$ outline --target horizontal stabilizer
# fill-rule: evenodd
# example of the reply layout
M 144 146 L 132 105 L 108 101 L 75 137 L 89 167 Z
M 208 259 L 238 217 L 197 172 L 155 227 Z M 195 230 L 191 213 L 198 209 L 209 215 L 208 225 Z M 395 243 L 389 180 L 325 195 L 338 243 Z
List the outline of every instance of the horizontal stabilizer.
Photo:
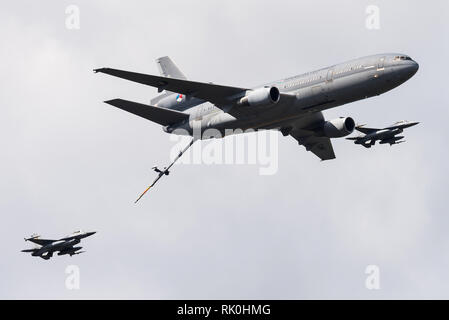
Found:
M 21 252 L 29 253 L 33 253 L 37 251 L 38 250 L 40 249 L 24 249 L 26 250 L 21 250 Z
M 106 103 L 149 120 L 157 123 L 164 126 L 175 124 L 180 122 L 189 118 L 189 114 L 173 110 L 142 104 L 126 100 L 120 99 L 115 99 L 104 102 Z

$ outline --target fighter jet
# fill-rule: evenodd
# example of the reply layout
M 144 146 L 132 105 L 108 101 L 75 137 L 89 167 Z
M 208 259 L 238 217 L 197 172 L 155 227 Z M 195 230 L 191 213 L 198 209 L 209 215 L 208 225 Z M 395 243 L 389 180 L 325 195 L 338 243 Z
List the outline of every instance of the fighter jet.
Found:
M 353 140 L 355 144 L 361 145 L 367 148 L 370 148 L 375 145 L 376 141 L 379 141 L 380 144 L 390 144 L 390 146 L 396 144 L 400 144 L 406 141 L 402 140 L 405 136 L 397 136 L 402 133 L 404 129 L 417 125 L 420 122 L 400 121 L 388 127 L 380 129 L 374 128 L 367 128 L 363 125 L 354 127 L 356 130 L 361 132 L 365 134 L 357 137 L 350 137 L 345 139 L 349 140 Z
M 39 235 L 33 235 L 29 238 L 25 238 L 25 241 L 29 241 L 34 243 L 38 245 L 38 247 L 32 249 L 28 249 L 22 250 L 22 252 L 31 253 L 32 256 L 38 256 L 45 260 L 50 259 L 53 255 L 57 251 L 59 256 L 67 254 L 71 256 L 83 253 L 84 251 L 78 251 L 83 248 L 74 246 L 79 244 L 82 239 L 91 236 L 97 232 L 89 232 L 77 231 L 61 239 L 55 240 L 45 239 L 41 239 Z
M 109 68 L 99 68 L 94 71 L 156 88 L 160 94 L 151 100 L 150 104 L 139 103 L 119 98 L 105 101 L 108 104 L 161 125 L 164 131 L 171 134 L 193 136 L 190 147 L 194 141 L 206 139 L 217 138 L 216 131 L 222 137 L 251 130 L 278 130 L 284 136 L 290 136 L 323 161 L 337 158 L 330 139 L 349 136 L 355 128 L 355 121 L 350 117 L 342 117 L 326 120 L 322 111 L 385 93 L 399 86 L 412 78 L 419 69 L 419 65 L 408 55 L 396 53 L 385 53 L 360 58 L 313 71 L 271 82 L 253 88 L 222 85 L 207 82 L 189 81 L 169 57 L 163 57 L 156 60 L 161 74 L 159 76 Z M 158 178 L 152 185 L 166 174 L 158 172 Z M 236 74 L 243 72 L 236 67 Z

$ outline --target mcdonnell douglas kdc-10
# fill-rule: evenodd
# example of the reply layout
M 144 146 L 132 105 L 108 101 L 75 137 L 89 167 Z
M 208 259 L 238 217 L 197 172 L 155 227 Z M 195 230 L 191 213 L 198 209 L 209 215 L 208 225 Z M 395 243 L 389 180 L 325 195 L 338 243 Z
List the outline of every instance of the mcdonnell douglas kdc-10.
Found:
M 104 102 L 162 125 L 165 132 L 194 136 L 191 144 L 197 139 L 217 138 L 216 134 L 208 136 L 209 129 L 214 129 L 220 133 L 222 137 L 229 134 L 243 132 L 248 129 L 263 129 L 278 130 L 285 136 L 290 135 L 308 150 L 312 152 L 322 160 L 334 159 L 335 155 L 330 139 L 344 137 L 352 133 L 355 127 L 355 121 L 350 117 L 342 117 L 326 121 L 321 111 L 382 94 L 406 82 L 417 72 L 419 65 L 406 54 L 379 54 L 353 60 L 311 72 L 266 84 L 252 89 L 189 81 L 167 56 L 157 60 L 161 76 L 150 75 L 108 68 L 95 69 L 94 71 L 110 75 L 157 88 L 162 94 L 151 100 L 151 105 L 119 99 L 110 100 Z M 160 170 L 156 181 L 168 173 L 168 169 Z

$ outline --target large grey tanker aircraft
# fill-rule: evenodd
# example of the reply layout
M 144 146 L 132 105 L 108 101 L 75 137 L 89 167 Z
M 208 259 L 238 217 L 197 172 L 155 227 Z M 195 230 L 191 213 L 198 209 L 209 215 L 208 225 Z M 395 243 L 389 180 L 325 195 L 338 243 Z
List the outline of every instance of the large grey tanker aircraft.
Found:
M 396 144 L 400 144 L 406 141 L 402 140 L 405 136 L 397 136 L 402 133 L 404 129 L 417 125 L 420 122 L 399 121 L 388 127 L 384 128 L 368 128 L 364 126 L 356 126 L 355 129 L 363 133 L 364 135 L 353 137 L 346 138 L 346 139 L 354 141 L 355 144 L 361 145 L 367 148 L 371 148 L 378 140 L 380 144 L 390 144 L 390 146 Z
M 150 105 L 119 99 L 110 100 L 105 102 L 116 107 L 162 125 L 165 132 L 193 136 L 194 140 L 200 139 L 217 138 L 216 132 L 220 132 L 220 137 L 250 129 L 258 130 L 263 129 L 278 130 L 285 136 L 289 135 L 322 160 L 334 159 L 335 155 L 330 139 L 344 137 L 352 133 L 355 127 L 355 121 L 349 116 L 325 121 L 322 111 L 352 102 L 382 94 L 406 82 L 417 72 L 419 65 L 407 55 L 390 53 L 368 56 L 296 76 L 273 82 L 252 89 L 192 81 L 187 80 L 185 76 L 167 56 L 157 60 L 161 76 L 150 75 L 108 68 L 97 69 L 93 71 L 107 74 L 157 88 L 159 92 L 166 91 L 150 101 Z
M 54 240 L 48 239 L 41 239 L 39 235 L 34 235 L 29 238 L 25 238 L 25 241 L 30 241 L 40 246 L 32 249 L 26 249 L 21 251 L 24 252 L 31 253 L 32 256 L 38 256 L 46 260 L 50 259 L 53 255 L 54 252 L 58 252 L 59 256 L 67 254 L 71 256 L 80 254 L 85 251 L 78 251 L 82 249 L 82 247 L 76 247 L 76 245 L 80 243 L 81 239 L 88 237 L 96 233 L 97 232 L 89 232 L 77 231 L 61 239 Z

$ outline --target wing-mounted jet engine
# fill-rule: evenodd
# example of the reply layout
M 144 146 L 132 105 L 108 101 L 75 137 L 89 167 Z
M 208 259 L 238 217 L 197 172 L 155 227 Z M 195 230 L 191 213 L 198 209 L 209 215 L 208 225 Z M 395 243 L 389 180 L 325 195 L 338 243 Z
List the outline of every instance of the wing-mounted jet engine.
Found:
M 237 105 L 244 106 L 263 106 L 275 104 L 279 102 L 280 98 L 280 92 L 278 88 L 273 86 L 274 87 L 265 87 L 257 89 L 251 91 L 247 91 L 246 95 L 238 101 Z
M 344 137 L 351 134 L 354 130 L 356 125 L 354 120 L 350 117 L 342 117 L 328 121 L 325 121 L 323 127 L 323 135 L 329 138 L 337 138 Z

